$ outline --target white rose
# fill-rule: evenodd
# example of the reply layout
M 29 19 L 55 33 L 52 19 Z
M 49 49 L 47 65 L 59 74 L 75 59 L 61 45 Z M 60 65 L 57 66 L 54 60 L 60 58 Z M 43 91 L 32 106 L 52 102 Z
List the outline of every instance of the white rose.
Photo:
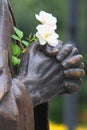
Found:
M 56 46 L 58 43 L 58 39 L 56 39 L 60 36 L 56 33 L 55 32 L 51 27 L 50 29 L 50 26 L 43 24 L 45 25 L 39 25 L 36 27 L 37 31 L 36 36 L 38 38 L 41 45 L 45 45 L 47 43 L 51 46 Z
M 53 16 L 51 16 L 53 15 L 44 11 L 42 11 L 38 14 L 40 15 L 35 14 L 37 20 L 39 20 L 42 24 L 46 24 L 50 26 L 51 28 L 56 29 L 57 28 L 56 23 L 57 23 L 57 19 Z

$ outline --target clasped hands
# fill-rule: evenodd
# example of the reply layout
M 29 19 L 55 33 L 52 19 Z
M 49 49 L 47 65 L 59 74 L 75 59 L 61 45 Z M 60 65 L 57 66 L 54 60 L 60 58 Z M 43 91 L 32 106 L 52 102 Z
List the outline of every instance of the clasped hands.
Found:
M 64 44 L 60 41 L 58 45 L 55 47 L 50 46 L 47 44 L 44 46 L 39 45 L 41 44 L 36 43 L 32 43 L 28 50 L 27 51 L 22 58 L 22 62 L 19 71 L 19 75 L 17 76 L 17 80 L 21 81 L 27 90 L 29 92 L 33 102 L 34 107 L 35 106 L 44 102 L 49 101 L 52 97 L 65 93 L 72 93 L 76 92 L 80 89 L 81 81 L 82 76 L 83 78 L 84 72 L 84 65 L 82 61 L 83 59 L 82 54 L 81 56 L 78 52 L 78 49 L 70 44 Z M 15 84 L 16 80 L 14 79 L 13 79 Z

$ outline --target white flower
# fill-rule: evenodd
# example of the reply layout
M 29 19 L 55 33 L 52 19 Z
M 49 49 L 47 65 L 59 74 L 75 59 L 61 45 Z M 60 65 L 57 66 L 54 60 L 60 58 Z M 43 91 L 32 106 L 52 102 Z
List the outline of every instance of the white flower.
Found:
M 57 28 L 56 24 L 57 20 L 54 16 L 51 16 L 53 15 L 44 11 L 42 11 L 38 14 L 40 15 L 35 14 L 37 20 L 39 20 L 42 24 L 46 24 L 50 26 L 52 27 L 50 28 L 56 29 Z
M 37 39 L 38 38 L 41 45 L 45 45 L 47 43 L 51 46 L 56 46 L 58 43 L 58 39 L 56 39 L 60 36 L 56 33 L 55 32 L 52 28 L 49 28 L 51 27 L 45 24 L 43 25 L 38 25 L 36 28 L 38 32 L 36 34 Z
M 56 27 L 57 28 L 56 24 L 57 20 L 56 18 L 52 16 L 52 14 L 42 11 L 41 11 L 38 16 L 37 14 L 35 15 L 37 20 L 38 20 L 43 24 L 41 24 L 36 27 L 37 31 L 36 36 L 38 38 L 41 45 L 45 45 L 47 43 L 51 46 L 56 46 L 58 43 L 58 39 L 59 35 L 55 32 Z

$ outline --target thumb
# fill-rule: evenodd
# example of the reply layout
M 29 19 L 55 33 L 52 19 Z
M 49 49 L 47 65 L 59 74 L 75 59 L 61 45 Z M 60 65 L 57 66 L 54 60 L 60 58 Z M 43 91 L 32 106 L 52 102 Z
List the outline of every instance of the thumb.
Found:
M 31 44 L 28 51 L 30 55 L 32 55 L 36 54 L 37 50 L 39 52 L 42 46 L 38 43 L 36 42 L 35 42 L 31 43 Z
M 20 76 L 24 77 L 22 76 L 26 75 L 27 71 L 27 69 L 29 62 L 30 56 L 31 58 L 36 54 L 37 50 L 39 50 L 40 45 L 38 44 L 40 43 L 32 42 L 34 43 L 30 44 L 29 48 L 27 49 L 26 53 L 23 54 L 21 58 L 21 63 L 18 70 L 19 70 L 18 74 L 19 72 L 18 76 L 19 75 L 18 77 L 22 77 Z

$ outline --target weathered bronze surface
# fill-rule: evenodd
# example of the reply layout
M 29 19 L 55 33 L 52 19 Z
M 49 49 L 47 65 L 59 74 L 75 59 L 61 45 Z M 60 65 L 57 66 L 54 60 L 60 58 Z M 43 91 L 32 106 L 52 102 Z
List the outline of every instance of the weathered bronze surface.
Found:
M 29 94 L 25 88 L 21 83 L 19 84 L 17 80 L 12 80 L 12 69 L 10 61 L 11 61 L 11 36 L 13 33 L 13 28 L 14 26 L 13 19 L 8 6 L 8 1 L 6 0 L 0 0 L 0 130 L 33 130 L 34 125 L 33 124 L 34 121 L 33 116 L 33 107 L 31 99 Z M 15 81 L 15 85 L 13 85 L 14 83 Z
M 47 117 L 47 113 L 48 109 L 47 104 L 48 101 L 55 96 L 66 93 L 74 93 L 79 91 L 81 83 L 81 78 L 83 77 L 84 73 L 84 65 L 82 61 L 83 60 L 82 55 L 79 54 L 78 49 L 73 46 L 69 44 L 65 44 L 60 41 L 58 45 L 56 47 L 52 47 L 48 45 L 42 46 L 38 43 L 32 43 L 30 47 L 28 48 L 26 53 L 22 55 L 22 60 L 21 64 L 19 68 L 18 74 L 16 78 L 13 78 L 13 69 L 11 65 L 11 36 L 13 33 L 13 28 L 15 24 L 15 22 L 11 9 L 7 0 L 0 0 L 0 130 L 34 130 L 34 124 L 35 126 L 35 130 L 48 130 Z

